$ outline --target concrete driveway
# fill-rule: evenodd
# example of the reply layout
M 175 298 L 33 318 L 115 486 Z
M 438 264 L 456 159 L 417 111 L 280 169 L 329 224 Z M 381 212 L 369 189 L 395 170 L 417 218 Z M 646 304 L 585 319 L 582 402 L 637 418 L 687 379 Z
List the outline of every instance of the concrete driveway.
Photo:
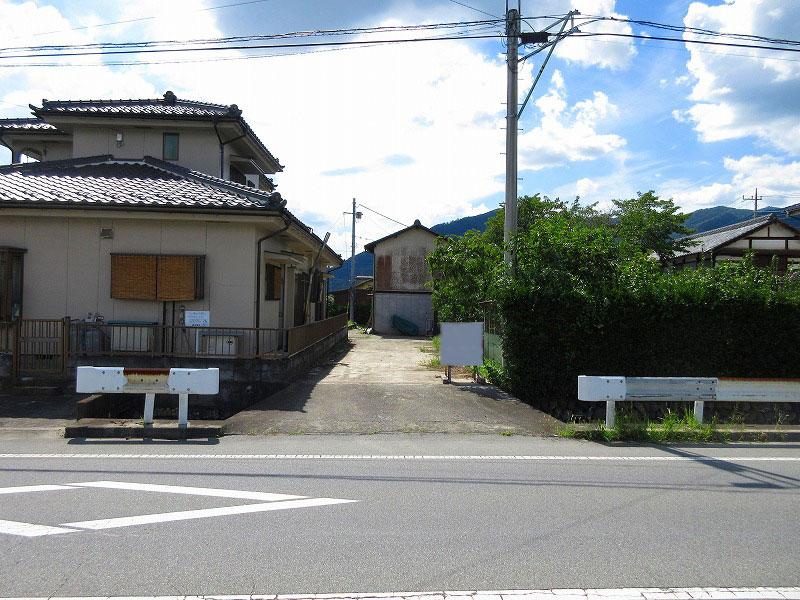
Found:
M 406 432 L 503 433 L 509 434 L 546 435 L 554 433 L 559 425 L 558 421 L 492 386 L 457 380 L 451 385 L 442 384 L 442 370 L 433 370 L 421 364 L 433 356 L 420 350 L 430 342 L 423 339 L 372 336 L 351 330 L 347 347 L 291 385 L 227 420 L 224 429 L 227 434 L 304 433 L 373 433 Z

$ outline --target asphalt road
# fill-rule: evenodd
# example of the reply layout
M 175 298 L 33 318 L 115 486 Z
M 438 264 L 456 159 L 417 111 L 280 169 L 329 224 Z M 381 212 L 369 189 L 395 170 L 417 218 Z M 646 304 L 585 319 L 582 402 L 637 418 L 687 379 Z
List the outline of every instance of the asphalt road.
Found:
M 788 444 L 666 448 L 607 446 L 585 442 L 524 437 L 436 435 L 231 437 L 214 444 L 72 443 L 48 437 L 0 439 L 0 596 L 72 596 L 375 592 L 438 590 L 725 586 L 800 586 L 800 446 Z

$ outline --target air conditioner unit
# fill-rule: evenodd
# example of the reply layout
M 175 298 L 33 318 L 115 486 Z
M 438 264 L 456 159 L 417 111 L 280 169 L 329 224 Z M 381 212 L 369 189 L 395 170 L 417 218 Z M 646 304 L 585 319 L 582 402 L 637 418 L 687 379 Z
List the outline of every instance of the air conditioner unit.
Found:
M 238 355 L 238 336 L 234 335 L 220 335 L 201 335 L 201 353 L 216 356 L 229 356 L 234 357 Z

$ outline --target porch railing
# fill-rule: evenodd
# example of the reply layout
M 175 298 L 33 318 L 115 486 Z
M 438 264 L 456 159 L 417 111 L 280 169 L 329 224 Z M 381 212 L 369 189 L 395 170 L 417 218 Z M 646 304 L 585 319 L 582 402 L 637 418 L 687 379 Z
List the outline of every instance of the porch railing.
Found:
M 347 327 L 348 319 L 348 315 L 344 313 L 324 320 L 292 328 L 287 331 L 287 348 L 290 356 Z
M 26 320 L 19 322 L 0 322 L 0 353 L 11 353 L 13 372 L 50 369 L 56 370 L 50 363 L 64 365 L 68 356 L 91 357 L 134 356 L 150 357 L 248 359 L 271 359 L 283 357 L 296 353 L 347 327 L 347 315 L 343 314 L 321 321 L 289 329 L 167 326 L 149 323 L 117 323 L 73 321 Z
M 69 354 L 81 356 L 112 356 L 123 355 L 189 357 L 247 358 L 273 357 L 285 352 L 285 331 L 280 329 L 248 328 L 167 326 L 152 324 L 110 324 L 73 321 L 70 325 L 68 348 Z

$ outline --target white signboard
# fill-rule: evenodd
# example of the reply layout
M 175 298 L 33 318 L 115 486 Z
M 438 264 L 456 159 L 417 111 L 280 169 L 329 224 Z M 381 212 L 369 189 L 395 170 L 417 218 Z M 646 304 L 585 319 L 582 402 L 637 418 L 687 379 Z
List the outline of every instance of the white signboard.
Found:
M 441 323 L 440 350 L 440 361 L 443 366 L 474 366 L 483 364 L 483 322 L 453 323 Z
M 210 327 L 210 311 L 194 311 L 186 310 L 184 316 L 184 324 L 188 327 Z

